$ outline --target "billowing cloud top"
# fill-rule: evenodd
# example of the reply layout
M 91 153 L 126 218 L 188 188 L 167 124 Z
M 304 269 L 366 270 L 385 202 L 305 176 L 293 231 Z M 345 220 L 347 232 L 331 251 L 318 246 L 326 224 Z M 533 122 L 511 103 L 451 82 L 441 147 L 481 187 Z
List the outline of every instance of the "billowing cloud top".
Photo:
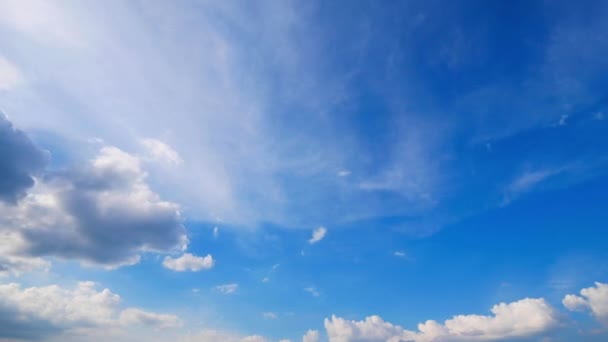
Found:
M 7 119 L 3 118 L 0 138 L 7 142 L 2 146 L 2 168 L 7 184 L 2 186 L 2 197 L 9 202 L 1 205 L 0 229 L 11 239 L 3 242 L 3 248 L 14 257 L 30 257 L 53 256 L 111 267 L 137 263 L 142 252 L 165 252 L 184 249 L 188 241 L 178 205 L 163 200 L 146 185 L 146 173 L 142 170 L 139 158 L 114 147 L 102 147 L 97 156 L 84 165 L 71 167 L 58 171 L 43 171 L 46 154 L 36 147 L 22 132 L 15 130 Z M 35 187 L 32 176 L 33 172 L 41 176 Z

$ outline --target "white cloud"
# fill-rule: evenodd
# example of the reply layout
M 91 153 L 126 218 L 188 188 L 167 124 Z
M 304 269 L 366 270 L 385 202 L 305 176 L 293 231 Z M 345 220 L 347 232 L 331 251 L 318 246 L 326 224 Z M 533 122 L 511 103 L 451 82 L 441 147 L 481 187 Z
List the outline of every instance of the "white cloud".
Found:
M 161 200 L 148 186 L 145 180 L 146 174 L 141 168 L 139 159 L 115 147 L 103 147 L 97 156 L 86 165 L 49 173 L 42 182 L 38 182 L 16 206 L 0 204 L 0 230 L 12 235 L 19 244 L 8 246 L 5 250 L 5 255 L 34 257 L 53 256 L 68 259 L 76 259 L 85 263 L 111 267 L 137 263 L 142 252 L 168 252 L 184 249 L 188 242 L 178 205 Z
M 557 169 L 543 169 L 524 172 L 513 180 L 511 182 L 505 189 L 503 201 L 502 205 L 506 205 L 523 194 L 531 190 L 546 180 L 562 172 L 562 167 Z
M 185 271 L 189 271 L 196 272 L 202 270 L 206 270 L 211 269 L 214 265 L 214 261 L 213 257 L 209 253 L 207 256 L 203 257 L 196 256 L 189 253 L 184 253 L 181 257 L 177 258 L 173 258 L 169 256 L 165 257 L 163 264 L 164 267 L 172 270 L 181 272 Z
M 219 229 L 216 225 L 213 229 L 213 237 L 217 239 L 219 236 Z
M 265 319 L 269 319 L 274 320 L 278 318 L 278 315 L 276 313 L 272 312 L 266 312 L 262 313 L 262 315 Z
M 340 177 L 345 177 L 350 175 L 351 173 L 351 171 L 347 170 L 341 170 L 339 171 L 338 171 L 337 175 Z
M 402 258 L 406 257 L 406 253 L 402 251 L 396 251 L 392 254 L 394 254 L 394 256 Z
M 515 338 L 535 335 L 547 331 L 558 324 L 557 312 L 543 299 L 531 299 L 527 298 L 516 302 L 496 304 L 492 309 L 493 316 L 473 315 L 457 315 L 441 324 L 432 320 L 427 321 L 418 325 L 418 331 L 412 331 L 406 330 L 399 326 L 386 322 L 380 316 L 371 316 L 362 321 L 350 321 L 334 316 L 324 322 L 330 342 L 348 342 L 355 341 L 378 342 L 382 341 L 395 342 L 403 340 L 419 342 L 440 341 L 486 341 L 510 338 Z
M 304 288 L 304 292 L 305 291 L 309 293 L 313 296 L 315 297 L 319 297 L 320 296 L 320 292 L 314 287 L 306 287 L 308 288 Z
M 562 302 L 566 308 L 572 311 L 581 311 L 590 310 L 594 317 L 603 324 L 608 326 L 608 284 L 596 282 L 594 287 L 585 288 L 580 291 L 580 296 L 569 294 L 565 296 Z
M 172 147 L 165 143 L 159 140 L 150 138 L 142 139 L 141 138 L 140 142 L 146 149 L 147 157 L 156 160 L 176 165 L 181 164 L 183 161 L 179 154 Z
M 319 331 L 315 330 L 308 330 L 305 334 L 302 339 L 302 342 L 319 342 L 320 338 L 320 336 Z
M 51 263 L 41 258 L 37 258 L 8 255 L 3 255 L 3 249 L 6 249 L 6 240 L 5 243 L 0 243 L 0 276 L 6 276 L 10 275 L 15 276 L 19 276 L 23 273 L 26 273 L 36 271 L 40 272 L 41 270 L 45 272 L 49 269 Z
M 326 64 L 328 60 L 319 56 L 325 51 L 313 49 L 323 45 L 317 36 L 308 34 L 305 5 L 288 2 L 256 3 L 249 6 L 211 2 L 174 6 L 159 2 L 149 3 L 143 8 L 131 3 L 93 4 L 8 0 L 0 3 L 0 24 L 20 34 L 7 35 L 6 53 L 18 55 L 13 46 L 28 46 L 31 50 L 18 64 L 35 73 L 37 82 L 48 87 L 28 87 L 28 102 L 16 96 L 9 98 L 21 123 L 35 129 L 69 137 L 98 136 L 105 141 L 118 142 L 123 149 L 135 150 L 141 137 L 162 137 L 180 157 L 164 149 L 158 154 L 168 160 L 184 160 L 180 167 L 165 168 L 152 165 L 151 178 L 162 180 L 164 188 L 157 191 L 178 202 L 189 204 L 189 213 L 193 218 L 209 221 L 217 217 L 237 226 L 270 222 L 293 226 L 308 226 L 317 222 L 342 221 L 347 214 L 368 217 L 386 213 L 386 205 L 369 200 L 370 192 L 354 188 L 335 176 L 336 172 L 358 174 L 361 151 L 352 148 L 366 143 L 318 133 L 331 131 L 342 122 L 327 112 L 349 96 L 344 76 L 317 72 L 318 63 Z M 410 190 L 428 192 L 426 183 L 438 173 L 427 172 L 428 159 L 419 160 L 419 151 L 402 163 L 401 154 L 412 150 L 411 146 L 423 147 L 430 138 L 419 135 L 408 140 L 425 140 L 418 144 L 409 141 L 405 148 L 391 141 L 391 167 L 387 173 L 382 166 L 374 170 L 374 183 L 406 193 Z M 276 126 L 279 111 L 276 102 L 305 109 L 312 118 L 303 125 L 296 125 L 287 120 Z M 68 110 L 65 99 L 48 93 L 69 94 L 71 103 L 86 103 L 91 110 Z M 193 27 L 182 18 L 200 18 Z M 149 20 L 157 22 L 159 30 L 150 30 Z M 345 135 L 357 138 L 358 131 L 348 131 Z M 45 53 L 56 58 L 34 58 Z M 43 103 L 48 103 L 48 110 L 39 111 Z M 211 15 L 219 20 L 203 20 Z M 223 22 L 233 23 L 228 30 Z M 353 170 L 341 170 L 346 164 Z M 274 63 L 265 63 L 270 57 Z M 397 127 L 393 133 L 402 133 Z
M 309 239 L 309 243 L 312 244 L 314 244 L 322 240 L 325 236 L 327 232 L 327 229 L 323 227 L 319 227 L 313 231 L 311 239 Z
M 154 313 L 135 308 L 129 308 L 122 311 L 119 319 L 122 324 L 130 326 L 133 325 L 143 325 L 161 328 L 172 328 L 181 326 L 181 321 L 174 315 Z
M 231 283 L 229 284 L 225 284 L 216 286 L 215 289 L 223 294 L 235 294 L 238 289 L 239 285 L 235 283 Z
M 562 303 L 568 310 L 573 311 L 584 311 L 588 309 L 589 308 L 589 304 L 587 300 L 583 298 L 576 295 L 570 294 L 568 294 L 563 298 Z
M 4 57 L 0 56 L 0 91 L 9 91 L 23 82 L 23 77 L 20 72 L 18 68 Z
M 270 280 L 270 278 L 268 277 L 264 277 L 262 280 L 263 283 L 268 283 Z
M 46 339 L 51 336 L 79 330 L 104 329 L 125 329 L 140 325 L 156 328 L 170 328 L 179 326 L 180 322 L 176 316 L 149 312 L 136 308 L 128 308 L 121 310 L 120 305 L 121 297 L 107 289 L 97 290 L 94 282 L 81 282 L 73 289 L 64 288 L 57 285 L 23 288 L 17 283 L 0 284 L 0 316 L 9 318 L 2 321 L 2 325 L 0 329 L 0 338 Z

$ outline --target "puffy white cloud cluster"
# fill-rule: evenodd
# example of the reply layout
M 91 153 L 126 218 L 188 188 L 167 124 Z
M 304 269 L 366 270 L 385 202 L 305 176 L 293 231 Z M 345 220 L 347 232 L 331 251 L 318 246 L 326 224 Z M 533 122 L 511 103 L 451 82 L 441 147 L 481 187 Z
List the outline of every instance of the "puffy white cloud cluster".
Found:
M 188 241 L 177 204 L 164 201 L 148 187 L 145 181 L 146 173 L 141 169 L 139 159 L 115 147 L 104 147 L 97 156 L 85 166 L 49 174 L 15 205 L 0 205 L 2 216 L 0 229 L 20 243 L 12 245 L 11 255 L 36 257 L 47 256 L 81 260 L 87 263 L 112 267 L 137 263 L 141 253 L 149 251 L 163 252 L 185 249 Z
M 210 254 L 204 257 L 196 256 L 190 253 L 184 253 L 181 257 L 177 258 L 173 258 L 169 256 L 165 257 L 163 264 L 164 267 L 172 270 L 180 272 L 187 271 L 197 272 L 198 271 L 211 269 L 214 265 L 215 262 L 213 258 Z
M 491 309 L 493 316 L 477 315 L 459 315 L 447 320 L 442 324 L 432 320 L 427 321 L 418 325 L 418 331 L 411 331 L 384 321 L 380 316 L 371 316 L 362 321 L 352 321 L 333 316 L 324 322 L 330 342 L 350 342 L 354 341 L 377 342 L 396 342 L 407 341 L 424 342 L 447 341 L 486 341 L 529 336 L 541 333 L 557 325 L 558 321 L 556 310 L 543 299 L 533 299 L 527 298 L 511 303 L 503 303 L 496 305 Z
M 319 331 L 315 330 L 308 330 L 305 334 L 302 339 L 302 342 L 317 342 L 320 340 L 320 336 Z
M 136 308 L 120 309 L 121 297 L 108 289 L 98 290 L 94 282 L 81 282 L 73 289 L 64 288 L 57 285 L 23 288 L 20 284 L 13 283 L 0 285 L 0 339 L 37 339 L 78 330 L 115 329 L 130 328 L 136 326 L 143 326 L 157 328 L 172 328 L 181 325 L 178 316 L 149 312 Z
M 590 311 L 595 318 L 604 325 L 608 325 L 608 284 L 596 282 L 594 287 L 585 288 L 580 291 L 580 296 L 572 294 L 569 294 L 565 296 L 562 302 L 566 308 L 572 311 Z
M 49 256 L 79 260 L 85 263 L 113 267 L 137 263 L 143 252 L 167 252 L 185 250 L 188 241 L 178 205 L 161 199 L 146 183 L 147 174 L 142 168 L 140 158 L 114 147 L 108 146 L 102 147 L 98 155 L 85 164 L 54 171 L 45 170 L 48 153 L 39 149 L 24 133 L 14 128 L 5 115 L 1 113 L 0 120 L 0 234 L 0 274 L 15 274 L 48 265 L 41 257 Z M 211 255 L 200 259 L 186 255 L 169 263 L 177 268 L 196 270 L 212 266 L 213 262 Z

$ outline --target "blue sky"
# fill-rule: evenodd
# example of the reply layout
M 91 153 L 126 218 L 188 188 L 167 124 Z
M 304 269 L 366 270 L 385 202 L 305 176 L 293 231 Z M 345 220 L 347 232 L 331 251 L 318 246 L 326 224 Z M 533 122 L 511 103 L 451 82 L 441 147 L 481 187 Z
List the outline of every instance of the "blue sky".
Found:
M 600 1 L 383 1 L 114 1 L 98 2 L 4 0 L 0 4 L 0 248 L 0 341 L 221 341 L 386 342 L 409 341 L 602 341 L 608 337 L 608 191 L 608 22 L 608 5 Z

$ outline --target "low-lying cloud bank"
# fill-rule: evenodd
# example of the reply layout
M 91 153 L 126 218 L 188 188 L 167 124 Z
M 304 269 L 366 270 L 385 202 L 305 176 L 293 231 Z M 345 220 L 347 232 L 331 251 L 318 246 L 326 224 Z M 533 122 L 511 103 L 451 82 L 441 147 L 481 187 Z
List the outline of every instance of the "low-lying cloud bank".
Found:
M 16 339 L 33 340 L 46 339 L 55 335 L 68 334 L 92 334 L 96 331 L 105 330 L 120 330 L 133 328 L 138 326 L 158 329 L 180 327 L 181 323 L 180 319 L 174 315 L 154 313 L 137 308 L 121 308 L 121 299 L 119 295 L 112 292 L 108 289 L 98 290 L 96 284 L 92 282 L 80 282 L 73 288 L 64 288 L 57 285 L 23 288 L 20 284 L 12 283 L 0 285 L 0 339 Z
M 558 325 L 558 312 L 542 298 L 536 299 L 527 298 L 511 303 L 501 303 L 491 308 L 492 316 L 476 315 L 457 315 L 441 324 L 433 320 L 418 324 L 418 331 L 411 331 L 385 321 L 379 316 L 370 316 L 361 321 L 353 321 L 334 316 L 326 319 L 324 323 L 330 342 L 348 342 L 355 341 L 378 342 L 384 341 L 391 342 L 413 341 L 417 342 L 446 341 L 487 341 L 530 336 L 544 332 Z

